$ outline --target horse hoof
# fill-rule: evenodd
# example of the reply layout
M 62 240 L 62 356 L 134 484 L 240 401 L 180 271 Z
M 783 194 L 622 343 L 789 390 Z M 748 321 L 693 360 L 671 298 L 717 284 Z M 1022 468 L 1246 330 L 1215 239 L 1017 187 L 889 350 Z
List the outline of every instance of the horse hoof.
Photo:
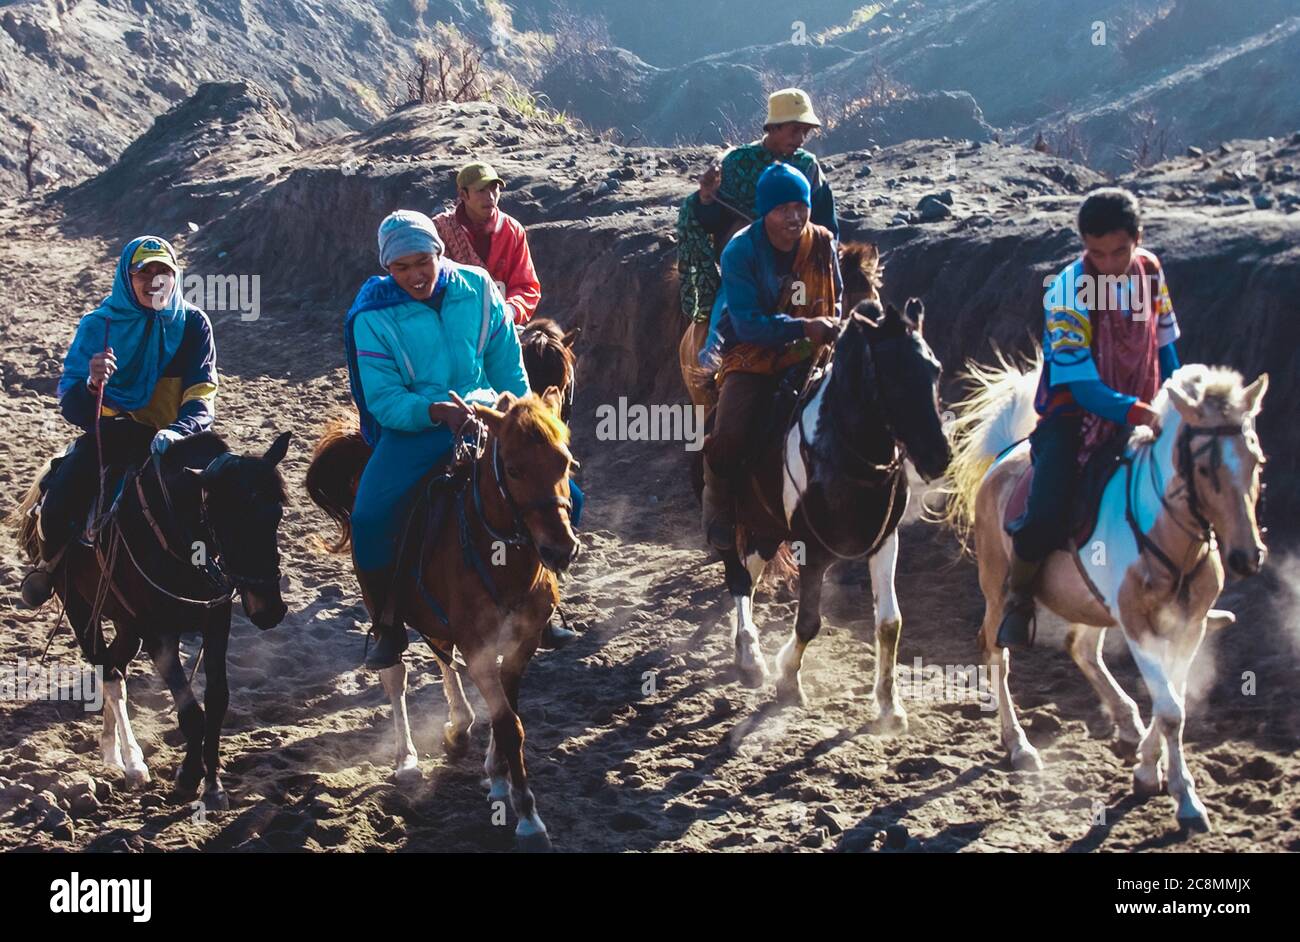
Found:
M 488 802 L 504 801 L 509 798 L 509 781 L 505 776 L 498 778 L 492 778 L 488 780 L 488 793 L 487 798 Z
M 1133 792 L 1136 797 L 1147 798 L 1161 794 L 1164 790 L 1164 781 L 1162 771 L 1157 767 L 1154 771 L 1154 775 L 1143 773 L 1141 765 L 1134 770 L 1133 777 Z
M 1177 820 L 1181 829 L 1187 832 L 1206 833 L 1212 829 L 1207 811 L 1197 798 L 1188 798 L 1181 802 L 1177 814 Z
M 401 761 L 395 768 L 393 775 L 394 780 L 400 783 L 416 782 L 422 780 L 422 774 L 418 765 L 418 761 L 415 757 L 410 756 Z
M 178 770 L 173 782 L 173 791 L 178 796 L 187 798 L 191 797 L 197 793 L 202 782 L 202 772 L 187 774 L 183 767 Z
M 524 853 L 549 853 L 553 851 L 553 846 L 546 831 L 541 831 L 525 835 L 517 835 L 516 845 L 519 852 Z
M 778 703 L 783 706 L 790 706 L 802 708 L 808 708 L 808 699 L 797 677 L 793 682 L 781 681 L 776 686 L 776 698 Z
M 125 773 L 126 785 L 130 788 L 135 788 L 142 787 L 150 783 L 151 777 L 148 769 L 144 767 L 134 769 L 124 769 Z
M 227 792 L 222 788 L 217 789 L 211 789 L 205 792 L 202 797 L 204 808 L 209 811 L 229 811 L 229 801 Z
M 1137 761 L 1138 755 L 1139 742 L 1135 741 L 1131 742 L 1123 739 L 1116 739 L 1111 741 L 1111 750 L 1120 760 L 1126 763 L 1132 763 Z
M 906 734 L 909 728 L 909 718 L 905 712 L 888 711 L 880 713 L 873 724 L 873 731 L 878 735 L 896 736 Z
M 470 737 L 467 731 L 459 731 L 452 734 L 449 727 L 444 729 L 442 744 L 445 755 L 452 759 L 459 759 L 468 754 L 470 743 Z
M 1044 767 L 1042 760 L 1037 750 L 1028 746 L 1012 752 L 1011 761 L 1013 770 L 1020 772 L 1041 772 Z

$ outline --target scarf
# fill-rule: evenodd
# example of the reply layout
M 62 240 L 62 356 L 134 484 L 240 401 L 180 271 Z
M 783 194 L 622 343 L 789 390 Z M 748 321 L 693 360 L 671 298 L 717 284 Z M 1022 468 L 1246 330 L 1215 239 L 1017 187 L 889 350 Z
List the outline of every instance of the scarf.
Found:
M 111 291 L 96 309 L 82 317 L 66 356 L 57 390 L 60 398 L 70 389 L 87 381 L 91 357 L 111 346 L 117 361 L 117 368 L 104 387 L 104 404 L 128 412 L 144 408 L 150 402 L 159 379 L 181 345 L 184 334 L 187 310 L 192 308 L 182 298 L 181 276 L 177 274 L 172 291 L 163 309 L 156 311 L 139 303 L 135 295 L 129 270 L 130 260 L 142 242 L 152 238 L 162 243 L 174 259 L 176 254 L 164 240 L 148 236 L 134 238 L 124 248 L 119 258 Z
M 824 228 L 810 224 L 804 229 L 798 243 L 790 277 L 785 279 L 775 310 L 797 318 L 834 317 L 837 299 L 835 289 L 835 267 L 838 263 L 832 236 Z M 801 340 L 781 347 L 772 347 L 749 343 L 738 343 L 730 347 L 724 355 L 718 374 L 719 387 L 729 372 L 750 373 L 769 375 L 777 374 L 811 355 L 814 347 L 806 340 Z M 795 303 L 795 284 L 803 284 L 803 304 Z
M 1126 275 L 1130 284 L 1135 278 L 1137 286 L 1136 297 L 1132 297 L 1127 284 L 1121 291 L 1121 304 L 1112 306 L 1103 298 L 1098 297 L 1089 315 L 1092 328 L 1092 355 L 1101 381 L 1121 394 L 1135 396 L 1141 401 L 1150 403 L 1158 390 L 1160 382 L 1155 295 L 1147 278 L 1146 266 L 1140 254 L 1136 254 Z M 1098 447 L 1119 431 L 1119 426 L 1085 410 L 1081 430 L 1079 463 L 1082 467 Z M 1084 264 L 1085 272 L 1096 279 L 1098 274 L 1085 257 Z

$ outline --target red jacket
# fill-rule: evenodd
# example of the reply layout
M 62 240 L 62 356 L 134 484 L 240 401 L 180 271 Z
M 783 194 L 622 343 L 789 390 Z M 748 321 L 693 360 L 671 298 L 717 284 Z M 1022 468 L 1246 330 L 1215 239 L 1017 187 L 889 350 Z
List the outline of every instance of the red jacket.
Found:
M 495 227 L 490 234 L 490 248 L 486 264 L 474 247 L 474 235 L 458 217 L 454 207 L 434 217 L 434 222 L 445 244 L 445 255 L 456 262 L 485 268 L 501 292 L 512 311 L 515 325 L 522 326 L 531 319 L 540 300 L 540 287 L 532 261 L 524 228 L 516 219 L 498 210 Z

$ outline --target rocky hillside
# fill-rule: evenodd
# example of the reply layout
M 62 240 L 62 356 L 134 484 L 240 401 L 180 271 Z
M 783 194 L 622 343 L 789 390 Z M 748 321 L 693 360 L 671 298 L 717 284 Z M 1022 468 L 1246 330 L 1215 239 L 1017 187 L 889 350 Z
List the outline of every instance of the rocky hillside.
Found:
M 260 275 L 263 310 L 259 323 L 230 320 L 226 336 L 251 345 L 270 320 L 301 325 L 303 377 L 323 375 L 341 367 L 341 317 L 358 285 L 376 270 L 373 229 L 383 214 L 400 207 L 436 211 L 454 196 L 453 170 L 472 155 L 490 160 L 509 182 L 502 204 L 527 225 L 544 291 L 540 314 L 585 329 L 579 401 L 591 405 L 621 396 L 669 402 L 682 398 L 674 353 L 682 325 L 676 302 L 674 223 L 678 205 L 710 151 L 620 146 L 490 104 L 409 106 L 370 128 L 318 146 L 300 147 L 265 92 L 247 83 L 206 87 L 164 117 L 105 174 L 49 201 L 64 208 L 69 232 L 94 228 L 112 241 L 146 227 L 179 237 L 192 271 Z M 936 350 L 951 371 L 969 357 L 988 358 L 992 345 L 1025 352 L 1039 329 L 1042 281 L 1078 251 L 1072 221 L 1080 196 L 1104 178 L 1080 165 L 1013 145 L 941 138 L 833 155 L 824 165 L 839 195 L 846 236 L 878 242 L 886 254 L 886 299 L 923 298 Z M 1169 161 L 1121 180 L 1145 197 L 1148 243 L 1164 260 L 1184 332 L 1183 359 L 1232 364 L 1250 376 L 1267 369 L 1274 379 L 1261 428 L 1269 451 L 1274 507 L 1296 507 L 1300 437 L 1287 406 L 1300 391 L 1300 325 L 1294 302 L 1300 291 L 1300 135 L 1282 140 L 1242 141 L 1205 155 Z M 158 175 L 167 188 L 156 202 L 131 204 L 134 182 Z

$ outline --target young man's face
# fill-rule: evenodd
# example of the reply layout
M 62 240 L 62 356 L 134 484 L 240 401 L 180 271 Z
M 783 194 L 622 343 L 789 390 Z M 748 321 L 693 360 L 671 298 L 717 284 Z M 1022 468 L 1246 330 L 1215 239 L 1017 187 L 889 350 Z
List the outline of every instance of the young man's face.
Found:
M 159 262 L 150 262 L 130 276 L 136 299 L 143 307 L 154 310 L 161 310 L 166 306 L 175 284 L 175 273 L 167 266 Z
M 417 253 L 403 256 L 391 262 L 387 269 L 398 285 L 415 300 L 428 300 L 433 294 L 437 273 L 437 256 L 429 253 Z
M 1140 243 L 1141 231 L 1136 238 L 1124 229 L 1098 236 L 1083 235 L 1085 255 L 1101 275 L 1114 277 L 1125 275 L 1132 263 L 1134 255 Z
M 470 217 L 477 222 L 484 222 L 491 218 L 497 208 L 502 188 L 502 184 L 498 180 L 478 188 L 467 188 L 460 191 L 461 198 L 465 204 Z
M 803 202 L 794 201 L 778 205 L 768 212 L 764 218 L 764 222 L 769 238 L 776 243 L 788 244 L 798 240 L 810 219 L 810 208 Z
M 814 125 L 796 122 L 786 122 L 781 124 L 770 126 L 766 133 L 766 137 L 768 149 L 779 156 L 786 157 L 793 155 L 796 150 L 802 146 L 811 133 L 815 129 Z

